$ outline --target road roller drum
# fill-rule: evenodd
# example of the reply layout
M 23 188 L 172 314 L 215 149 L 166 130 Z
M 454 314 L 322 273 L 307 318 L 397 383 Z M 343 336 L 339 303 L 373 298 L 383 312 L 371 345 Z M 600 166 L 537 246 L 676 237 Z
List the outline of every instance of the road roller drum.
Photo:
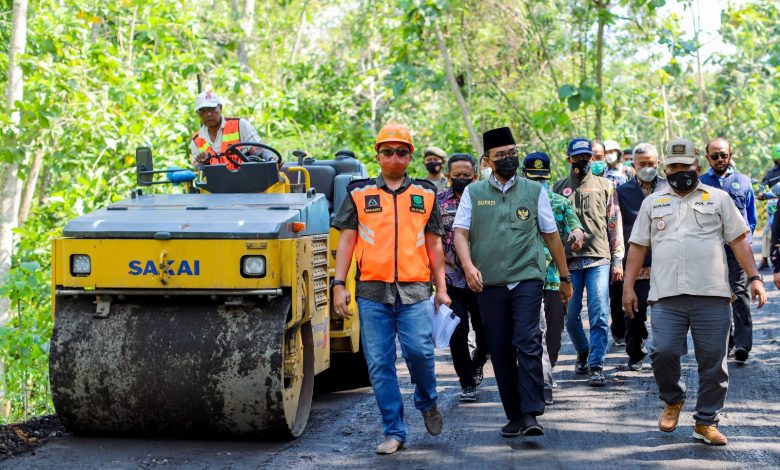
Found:
M 255 300 L 239 306 L 230 306 L 202 297 L 172 297 L 163 302 L 157 297 L 136 297 L 113 303 L 109 315 L 96 317 L 94 296 L 62 297 L 57 301 L 56 324 L 51 345 L 51 383 L 55 408 L 65 424 L 76 431 L 168 434 L 299 435 L 307 419 L 313 384 L 313 359 L 301 353 L 312 350 L 310 324 L 286 330 L 285 325 L 291 311 L 290 294 Z

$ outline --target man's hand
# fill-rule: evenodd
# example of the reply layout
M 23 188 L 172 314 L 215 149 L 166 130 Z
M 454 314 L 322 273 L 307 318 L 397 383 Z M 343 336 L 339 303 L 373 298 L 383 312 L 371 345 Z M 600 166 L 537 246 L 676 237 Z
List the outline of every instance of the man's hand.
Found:
M 473 264 L 468 267 L 464 267 L 464 272 L 467 284 L 471 290 L 478 293 L 482 291 L 483 287 L 483 282 L 481 273 Z
M 191 162 L 193 166 L 197 166 L 203 164 L 209 157 L 209 156 L 206 152 L 202 152 L 197 155 L 193 156 L 192 160 Z
M 759 280 L 754 280 L 750 285 L 751 297 L 753 302 L 758 302 L 758 309 L 762 308 L 767 302 L 767 298 L 764 286 L 763 281 Z M 775 283 L 777 286 L 777 277 L 775 277 Z
M 570 233 L 567 241 L 571 243 L 571 249 L 574 253 L 582 249 L 584 242 L 584 233 L 582 229 L 577 228 Z
M 440 305 L 446 305 L 449 307 L 451 304 L 451 300 L 445 289 L 441 291 L 437 290 L 434 299 L 434 312 L 438 313 Z
M 621 267 L 613 267 L 611 271 L 611 282 L 614 282 L 623 281 L 624 275 L 623 268 Z
M 565 282 L 560 283 L 559 291 L 565 308 L 573 295 L 573 288 L 571 283 Z
M 763 192 L 764 191 L 760 191 L 755 194 L 756 198 L 756 199 L 761 200 L 765 200 L 766 198 Z
M 775 285 L 779 290 L 780 288 L 780 273 L 775 273 L 773 276 L 773 280 Z
M 346 319 L 352 317 L 348 307 L 351 301 L 351 297 L 349 292 L 344 286 L 338 285 L 333 287 L 333 302 L 337 313 L 341 318 Z
M 638 311 L 638 299 L 634 290 L 633 286 L 624 285 L 622 297 L 623 308 L 625 312 L 629 319 L 634 319 L 634 313 Z

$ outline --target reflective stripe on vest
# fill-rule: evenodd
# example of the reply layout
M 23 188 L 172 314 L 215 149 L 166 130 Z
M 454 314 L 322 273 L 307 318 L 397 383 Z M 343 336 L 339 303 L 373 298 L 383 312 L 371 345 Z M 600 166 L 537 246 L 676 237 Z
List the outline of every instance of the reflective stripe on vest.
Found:
M 240 133 L 239 118 L 225 118 L 225 125 L 222 131 L 222 140 L 219 153 L 215 152 L 207 140 L 200 137 L 197 131 L 193 137 L 193 139 L 200 152 L 205 152 L 211 156 L 206 162 L 207 165 L 218 164 L 226 164 L 228 169 L 233 170 L 237 169 L 240 163 L 224 156 L 225 153 L 230 146 L 240 141 Z
M 358 219 L 358 235 L 355 251 L 355 256 L 361 281 L 381 281 L 386 283 L 401 282 L 429 282 L 431 278 L 430 265 L 425 245 L 425 228 L 436 200 L 434 190 L 413 182 L 403 192 L 392 194 L 372 184 L 351 188 L 350 195 L 356 207 Z

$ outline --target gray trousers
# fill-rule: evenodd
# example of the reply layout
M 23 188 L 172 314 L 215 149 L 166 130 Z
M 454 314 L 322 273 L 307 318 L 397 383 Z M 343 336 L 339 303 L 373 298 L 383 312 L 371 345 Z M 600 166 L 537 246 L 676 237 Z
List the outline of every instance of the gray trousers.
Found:
M 685 383 L 681 375 L 680 357 L 687 353 L 687 333 L 690 328 L 699 375 L 699 385 L 694 417 L 697 425 L 712 425 L 718 423 L 718 414 L 723 407 L 728 387 L 727 347 L 731 318 L 731 310 L 728 298 L 700 296 L 680 295 L 663 298 L 652 306 L 652 326 L 654 349 L 651 354 L 653 371 L 659 390 L 659 396 L 666 404 L 676 404 L 685 399 Z

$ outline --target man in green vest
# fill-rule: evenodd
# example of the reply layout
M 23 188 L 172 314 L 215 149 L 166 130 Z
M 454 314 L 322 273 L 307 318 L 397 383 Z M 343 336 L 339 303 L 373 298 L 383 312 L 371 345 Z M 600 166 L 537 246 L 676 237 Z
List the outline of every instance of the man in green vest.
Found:
M 484 158 L 492 171 L 490 178 L 470 184 L 465 188 L 454 220 L 456 252 L 461 262 L 469 288 L 478 293 L 478 303 L 483 316 L 484 331 L 503 407 L 509 423 L 500 430 L 504 437 L 544 435 L 544 429 L 535 419 L 544 412 L 542 353 L 542 336 L 540 328 L 540 315 L 546 269 L 544 246 L 548 247 L 561 275 L 561 295 L 565 303 L 573 294 L 564 251 L 547 193 L 539 183 L 518 177 L 519 157 L 511 129 L 504 127 L 485 132 L 483 136 Z

